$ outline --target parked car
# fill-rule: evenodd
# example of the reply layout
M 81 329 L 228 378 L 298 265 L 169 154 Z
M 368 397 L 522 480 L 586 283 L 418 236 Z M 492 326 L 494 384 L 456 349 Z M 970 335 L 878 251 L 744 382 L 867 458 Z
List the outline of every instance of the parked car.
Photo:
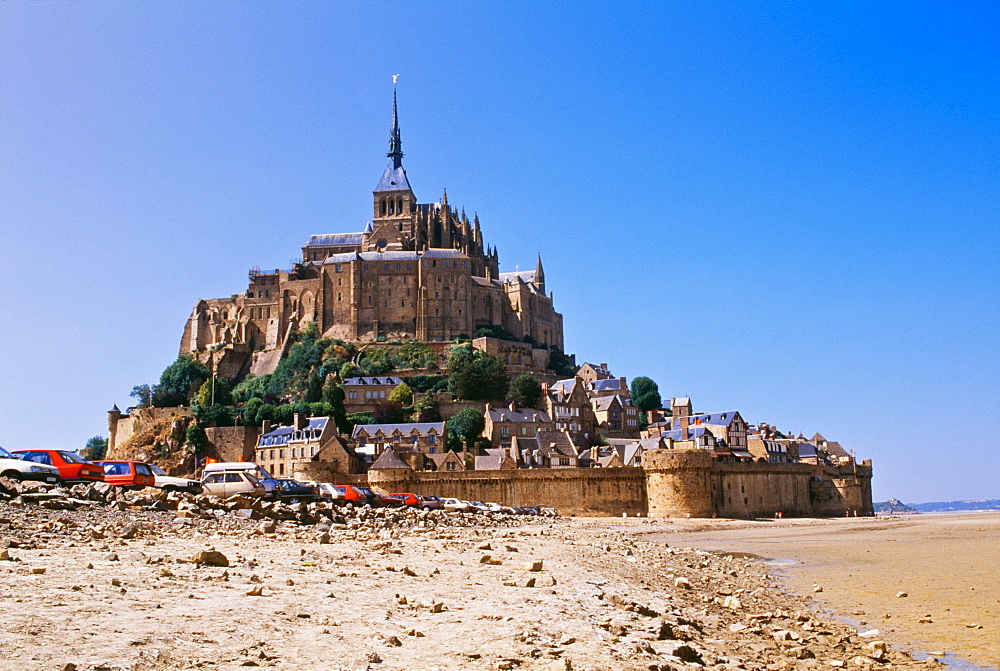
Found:
M 305 484 L 293 479 L 284 479 L 280 478 L 276 480 L 278 484 L 278 496 L 280 500 L 291 502 L 311 502 L 318 498 L 319 494 L 318 488 L 314 486 Z
M 186 478 L 171 476 L 166 473 L 163 469 L 154 464 L 148 464 L 154 476 L 154 486 L 165 491 L 178 491 L 198 494 L 202 492 L 202 486 L 199 481 Z
M 265 490 L 265 495 L 269 498 L 277 498 L 278 483 L 264 468 L 253 462 L 217 462 L 215 463 L 206 464 L 202 472 L 202 477 L 201 482 L 204 485 L 209 474 L 221 472 L 248 472 Z
M 45 482 L 49 484 L 58 484 L 60 480 L 59 470 L 55 467 L 25 460 L 11 453 L 0 447 L 0 476 L 11 478 L 21 481 L 28 480 Z
M 349 485 L 335 485 L 338 489 L 342 488 L 345 502 L 351 505 L 356 506 L 370 505 L 374 507 L 379 505 L 379 496 L 369 488 Z
M 474 512 L 489 512 L 489 507 L 485 503 L 478 501 L 468 501 L 464 503 L 466 503 L 470 506 L 470 510 Z
M 319 483 L 319 496 L 324 500 L 337 505 L 344 503 L 345 492 L 344 487 L 331 484 L 332 483 Z
M 211 472 L 204 474 L 201 483 L 204 494 L 225 497 L 240 494 L 263 497 L 268 495 L 267 489 L 248 471 L 231 471 Z
M 419 507 L 421 504 L 421 500 L 416 494 L 410 493 L 393 493 L 387 496 L 388 498 L 401 501 L 403 505 L 413 507 Z
M 27 461 L 54 467 L 58 470 L 60 478 L 67 483 L 81 483 L 104 482 L 103 468 L 83 458 L 79 454 L 66 450 L 12 450 L 13 454 Z
M 541 514 L 541 509 L 537 506 L 523 506 L 516 509 L 517 514 L 532 515 L 536 516 Z
M 455 512 L 465 512 L 471 509 L 471 507 L 467 502 L 454 498 L 442 498 L 443 510 Z
M 149 465 L 143 462 L 129 461 L 109 461 L 102 460 L 93 462 L 103 468 L 105 481 L 112 484 L 132 489 L 138 489 L 155 485 L 155 477 Z
M 420 507 L 425 510 L 437 510 L 443 508 L 443 502 L 438 497 L 417 495 L 420 502 Z

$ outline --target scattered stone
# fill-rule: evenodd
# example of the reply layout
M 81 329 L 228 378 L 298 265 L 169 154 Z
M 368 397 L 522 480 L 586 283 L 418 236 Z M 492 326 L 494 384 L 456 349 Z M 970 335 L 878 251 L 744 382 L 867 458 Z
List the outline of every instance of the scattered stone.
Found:
M 219 567 L 226 567 L 231 566 L 228 559 L 223 553 L 210 549 L 201 551 L 194 555 L 192 562 L 198 565 L 214 566 Z
M 896 595 L 897 598 L 904 598 L 908 597 L 908 593 L 904 591 L 898 591 Z

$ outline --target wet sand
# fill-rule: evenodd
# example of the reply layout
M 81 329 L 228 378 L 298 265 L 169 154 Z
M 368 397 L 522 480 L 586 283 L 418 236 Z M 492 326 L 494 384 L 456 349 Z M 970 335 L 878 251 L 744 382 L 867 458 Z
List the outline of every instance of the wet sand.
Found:
M 1000 513 L 923 514 L 900 518 L 759 521 L 675 520 L 678 532 L 661 537 L 671 545 L 732 552 L 744 552 L 778 560 L 776 573 L 790 591 L 813 597 L 817 607 L 853 621 L 863 629 L 878 629 L 883 637 L 901 648 L 948 655 L 988 668 L 1000 668 Z

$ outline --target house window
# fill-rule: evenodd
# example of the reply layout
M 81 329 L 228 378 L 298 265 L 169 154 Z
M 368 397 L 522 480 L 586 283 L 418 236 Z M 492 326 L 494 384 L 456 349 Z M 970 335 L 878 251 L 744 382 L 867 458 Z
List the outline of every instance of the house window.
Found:
M 349 399 L 356 399 L 357 397 L 357 392 L 352 390 L 353 391 L 348 392 L 348 395 Z
M 567 457 L 560 457 L 559 460 L 559 465 L 562 466 L 569 466 L 570 464 L 570 459 Z
M 341 263 L 337 263 L 336 265 L 335 263 L 335 272 L 339 272 L 338 273 L 342 271 L 342 265 Z
M 448 462 L 446 465 L 446 470 L 452 471 L 456 470 L 456 464 L 453 462 Z
M 432 435 L 431 435 L 427 437 L 427 442 L 432 445 L 436 443 L 436 436 Z
M 509 427 L 505 426 L 504 425 L 501 429 L 501 436 L 504 437 L 509 437 Z

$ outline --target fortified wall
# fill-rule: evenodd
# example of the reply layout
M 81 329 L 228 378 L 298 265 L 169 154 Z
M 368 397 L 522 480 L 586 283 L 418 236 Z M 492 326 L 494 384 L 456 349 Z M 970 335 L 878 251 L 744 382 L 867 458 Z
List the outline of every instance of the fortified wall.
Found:
M 607 515 L 616 516 L 626 513 L 633 515 L 644 514 L 647 508 L 645 475 L 640 467 L 603 469 L 549 469 L 439 472 L 415 472 L 409 469 L 386 469 L 369 471 L 368 480 L 371 485 L 391 492 L 414 491 L 424 495 L 496 502 L 510 506 L 540 505 L 557 508 L 563 515 Z
M 650 515 L 661 517 L 679 516 L 702 517 L 718 516 L 735 518 L 772 517 L 777 513 L 798 516 L 843 516 L 849 514 L 871 514 L 873 510 L 871 491 L 872 466 L 869 459 L 858 465 L 832 466 L 791 463 L 736 463 L 714 462 L 706 452 L 695 450 L 653 450 L 643 454 L 643 468 L 646 474 Z
M 826 516 L 863 515 L 873 513 L 871 494 L 871 463 L 838 467 L 801 464 L 713 462 L 708 453 L 698 450 L 653 450 L 643 454 L 643 467 L 600 469 L 550 469 L 434 472 L 415 472 L 407 468 L 369 470 L 367 483 L 389 492 L 413 491 L 422 494 L 463 499 L 492 501 L 511 506 L 540 505 L 556 508 L 567 515 L 631 515 L 661 517 L 722 517 L 735 518 L 774 517 L 778 512 L 790 516 Z

